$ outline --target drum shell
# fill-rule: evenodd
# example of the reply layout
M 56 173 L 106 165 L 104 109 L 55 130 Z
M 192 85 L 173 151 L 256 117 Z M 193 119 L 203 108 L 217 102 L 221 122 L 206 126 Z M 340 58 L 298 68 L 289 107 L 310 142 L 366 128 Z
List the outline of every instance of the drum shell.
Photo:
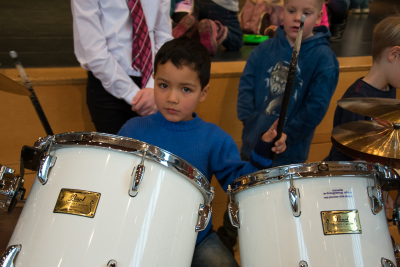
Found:
M 374 179 L 370 177 L 353 177 L 333 176 L 331 177 L 317 177 L 298 179 L 294 179 L 294 186 L 300 190 L 300 197 L 301 213 L 298 218 L 293 215 L 289 200 L 288 191 L 290 184 L 289 180 L 256 186 L 240 191 L 235 195 L 235 199 L 239 206 L 239 217 L 240 227 L 238 231 L 241 260 L 241 266 L 249 266 L 253 267 L 262 266 L 299 266 L 300 261 L 306 261 L 309 267 L 328 266 L 345 266 L 349 267 L 368 266 L 381 267 L 381 258 L 383 257 L 395 262 L 393 249 L 384 210 L 375 215 L 371 212 L 371 206 L 366 187 L 374 185 Z M 321 215 L 321 211 L 339 211 L 342 210 L 358 210 L 362 234 L 348 234 L 324 235 Z M 353 198 L 337 198 L 325 199 L 324 193 L 340 188 L 353 191 Z
M 55 165 L 50 170 L 47 183 L 43 185 L 36 179 L 12 236 L 8 245 L 21 244 L 23 248 L 16 258 L 15 266 L 106 266 L 109 260 L 114 259 L 119 266 L 190 266 L 197 236 L 195 228 L 198 217 L 199 205 L 204 202 L 201 192 L 183 176 L 157 163 L 148 160 L 144 162 L 146 169 L 136 197 L 129 197 L 128 192 L 132 170 L 142 160 L 138 156 L 114 150 L 85 146 L 59 148 L 50 153 L 57 158 Z M 94 217 L 90 218 L 69 214 L 53 213 L 56 202 L 62 188 L 84 190 L 101 193 L 101 197 Z

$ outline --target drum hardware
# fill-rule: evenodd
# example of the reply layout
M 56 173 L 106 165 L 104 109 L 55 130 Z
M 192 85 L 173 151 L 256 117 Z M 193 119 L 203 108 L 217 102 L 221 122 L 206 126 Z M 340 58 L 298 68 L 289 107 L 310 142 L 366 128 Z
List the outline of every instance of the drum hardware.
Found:
M 300 192 L 298 188 L 294 187 L 293 182 L 293 174 L 288 174 L 290 181 L 290 187 L 288 190 L 289 196 L 289 200 L 293 214 L 295 217 L 299 217 L 301 215 L 300 204 Z
M 12 245 L 7 248 L 0 259 L 0 267 L 14 267 L 14 259 L 19 252 L 21 251 L 22 245 Z
M 383 208 L 383 204 L 382 193 L 381 187 L 378 185 L 377 180 L 377 175 L 376 173 L 374 180 L 375 183 L 374 186 L 368 186 L 367 189 L 368 195 L 371 201 L 371 205 L 372 205 L 371 209 L 373 214 L 375 215 L 379 213 Z
M 240 228 L 240 225 L 238 215 L 239 210 L 238 205 L 238 203 L 234 202 L 234 197 L 232 194 L 232 192 L 231 185 L 228 185 L 227 193 L 229 198 L 228 209 L 228 214 L 231 224 L 235 227 Z
M 138 193 L 138 191 L 137 191 L 142 180 L 144 175 L 145 170 L 144 161 L 145 160 L 147 151 L 149 147 L 148 145 L 147 145 L 143 147 L 142 152 L 143 153 L 142 156 L 141 163 L 134 168 L 131 175 L 131 183 L 128 194 L 132 197 L 135 197 Z
M 394 249 L 395 257 L 397 261 L 400 259 L 400 254 L 399 256 L 400 252 L 400 245 L 398 244 L 397 243 Z
M 211 218 L 212 210 L 211 205 L 207 204 L 208 205 L 200 204 L 198 213 L 199 215 L 195 230 L 196 232 L 204 230 L 207 226 Z
M 382 267 L 396 267 L 396 265 L 391 261 L 387 259 L 382 257 L 381 260 Z
M 396 225 L 399 232 L 400 232 L 400 210 L 399 206 L 400 190 L 400 186 L 399 184 L 398 193 L 394 202 L 394 208 L 392 217 L 393 221 L 393 225 Z
M 53 167 L 55 163 L 57 158 L 53 156 L 50 155 L 51 148 L 54 140 L 54 138 L 52 138 L 46 151 L 45 152 L 42 156 L 40 160 L 39 167 L 37 175 L 38 180 L 44 185 L 47 183 L 48 177 L 48 173 L 51 167 Z
M 116 261 L 112 259 L 113 260 L 111 260 L 107 263 L 107 267 L 117 267 L 117 262 Z
M 15 207 L 18 201 L 18 199 L 23 200 L 25 192 L 25 188 L 23 188 L 24 180 L 21 175 L 13 175 L 15 170 L 12 169 L 5 166 L 0 166 L 0 214 L 4 212 L 11 213 Z
M 3 177 L 5 173 L 9 173 L 12 174 L 16 171 L 12 169 L 5 166 L 1 166 L 0 169 L 0 181 L 3 180 Z
M 308 263 L 305 261 L 301 261 L 300 260 L 299 267 L 308 267 Z

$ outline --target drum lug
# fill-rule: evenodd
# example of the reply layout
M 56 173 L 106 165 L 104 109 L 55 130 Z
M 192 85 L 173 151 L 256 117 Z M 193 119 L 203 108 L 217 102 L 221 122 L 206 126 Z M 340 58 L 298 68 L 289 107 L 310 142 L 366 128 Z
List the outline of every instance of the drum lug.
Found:
M 207 204 L 208 205 L 200 204 L 198 213 L 199 215 L 195 230 L 198 231 L 200 231 L 205 230 L 211 218 L 212 210 L 212 209 L 211 205 Z
M 238 203 L 234 203 L 230 202 L 232 203 L 228 203 L 228 212 L 229 218 L 231 222 L 231 224 L 235 227 L 240 228 L 240 225 L 238 217 L 239 210 L 238 207 Z
M 130 195 L 128 196 L 135 197 L 138 193 L 138 191 L 137 191 L 144 176 L 145 170 L 144 162 L 149 145 L 145 145 L 142 150 L 143 152 L 141 163 L 133 169 L 131 176 L 131 181 L 128 193 Z
M 41 159 L 40 162 L 40 163 L 37 176 L 39 181 L 44 185 L 47 183 L 48 179 L 48 173 L 51 167 L 53 167 L 55 163 L 57 158 L 48 154 L 44 154 Z
M 49 144 L 45 152 L 41 157 L 39 163 L 39 165 L 37 177 L 40 182 L 44 185 L 47 183 L 48 179 L 48 173 L 51 167 L 53 167 L 55 163 L 57 158 L 53 156 L 50 155 L 51 148 L 53 144 L 54 140 L 54 136 L 48 139 Z
M 22 247 L 22 245 L 18 244 L 20 245 L 13 245 L 8 247 L 0 259 L 0 267 L 14 267 L 14 259 L 16 256 L 20 251 Z
M 293 214 L 295 217 L 299 217 L 301 215 L 300 204 L 300 193 L 299 189 L 294 187 L 295 186 L 291 186 L 288 191 L 289 195 L 289 199 L 291 206 Z
M 302 260 L 302 261 L 299 262 L 299 267 L 308 267 L 308 263 L 307 262 Z
M 231 185 L 228 185 L 227 193 L 229 198 L 228 209 L 228 214 L 231 224 L 235 227 L 240 228 L 240 222 L 239 224 L 238 214 L 239 210 L 238 207 L 238 203 L 235 202 L 233 193 L 232 192 Z
M 113 260 L 111 260 L 107 263 L 107 267 L 117 267 L 117 262 L 116 261 L 112 259 Z
M 372 207 L 371 209 L 373 214 L 375 215 L 379 213 L 383 208 L 383 202 L 382 198 L 381 187 L 380 186 L 376 184 L 376 185 L 367 187 L 368 193 L 369 198 L 371 199 Z
M 387 259 L 382 257 L 381 260 L 382 267 L 396 267 L 396 265 L 391 261 Z

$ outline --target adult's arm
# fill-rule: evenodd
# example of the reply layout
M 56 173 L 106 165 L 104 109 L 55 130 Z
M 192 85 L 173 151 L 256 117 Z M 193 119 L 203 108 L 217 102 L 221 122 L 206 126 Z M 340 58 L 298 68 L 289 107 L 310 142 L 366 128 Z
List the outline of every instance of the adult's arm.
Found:
M 123 68 L 109 51 L 110 48 L 107 45 L 106 38 L 101 19 L 100 4 L 100 0 L 71 0 L 71 4 L 73 20 L 74 50 L 78 60 L 84 69 L 92 71 L 95 77 L 99 79 L 106 90 L 116 98 L 123 99 L 130 105 L 133 98 L 140 89 L 131 79 Z M 124 23 L 120 21 L 118 23 Z

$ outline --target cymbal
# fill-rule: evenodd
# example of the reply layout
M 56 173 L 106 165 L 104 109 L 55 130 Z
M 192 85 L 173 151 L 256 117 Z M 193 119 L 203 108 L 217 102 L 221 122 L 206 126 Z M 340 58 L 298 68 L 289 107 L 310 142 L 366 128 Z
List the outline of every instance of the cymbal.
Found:
M 32 95 L 31 94 L 25 87 L 9 78 L 6 76 L 0 73 L 0 90 L 6 92 L 21 95 L 28 96 Z
M 359 98 L 346 98 L 342 99 L 337 102 L 339 106 L 343 108 L 352 112 L 373 118 L 378 118 L 386 120 L 390 122 L 396 123 L 400 123 L 400 99 L 376 98 L 365 98 L 361 97 Z
M 385 166 L 399 168 L 400 166 L 400 129 L 389 122 L 381 120 L 374 120 L 372 121 L 356 121 L 343 124 L 334 128 L 332 132 L 332 143 L 342 152 L 354 158 L 364 160 L 375 163 L 380 163 Z

